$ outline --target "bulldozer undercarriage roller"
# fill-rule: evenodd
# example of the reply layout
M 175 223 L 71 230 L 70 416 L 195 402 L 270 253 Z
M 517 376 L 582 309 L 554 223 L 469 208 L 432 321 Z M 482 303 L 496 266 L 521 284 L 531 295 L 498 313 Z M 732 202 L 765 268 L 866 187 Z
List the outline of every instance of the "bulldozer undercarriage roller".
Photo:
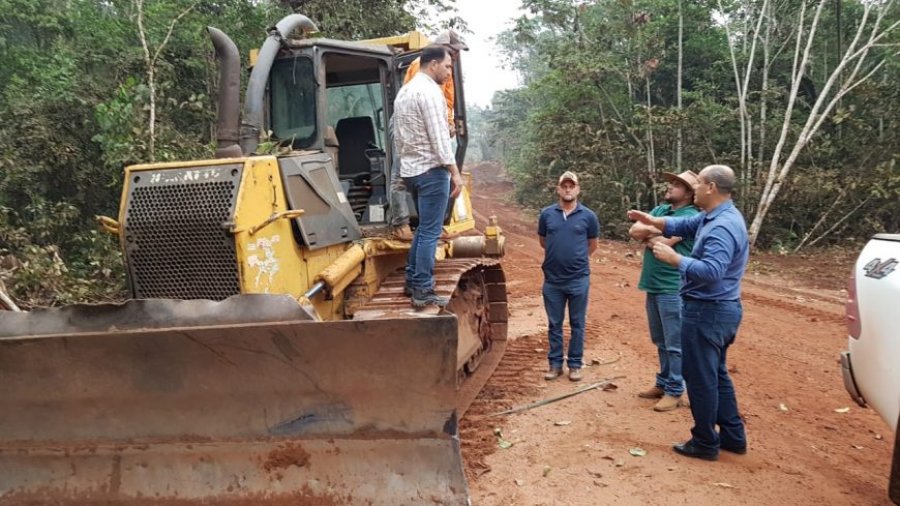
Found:
M 458 417 L 462 417 L 498 365 L 506 349 L 508 312 L 505 279 L 499 260 L 486 258 L 439 260 L 435 266 L 435 292 L 440 296 L 449 298 L 450 302 L 444 311 L 455 315 L 458 321 L 457 384 L 458 393 L 456 406 Z M 354 320 L 368 320 L 390 318 L 426 318 L 439 312 L 434 309 L 416 310 L 411 307 L 410 298 L 404 295 L 405 274 L 402 269 L 387 277 L 373 298 L 355 313 Z

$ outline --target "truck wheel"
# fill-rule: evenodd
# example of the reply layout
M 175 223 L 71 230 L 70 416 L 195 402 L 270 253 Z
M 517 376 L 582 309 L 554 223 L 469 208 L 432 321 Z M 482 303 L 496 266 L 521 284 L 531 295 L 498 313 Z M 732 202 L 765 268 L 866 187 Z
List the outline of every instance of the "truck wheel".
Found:
M 897 429 L 895 436 L 895 442 L 893 454 L 892 468 L 889 480 L 889 496 L 894 503 L 900 505 L 900 420 L 898 420 Z

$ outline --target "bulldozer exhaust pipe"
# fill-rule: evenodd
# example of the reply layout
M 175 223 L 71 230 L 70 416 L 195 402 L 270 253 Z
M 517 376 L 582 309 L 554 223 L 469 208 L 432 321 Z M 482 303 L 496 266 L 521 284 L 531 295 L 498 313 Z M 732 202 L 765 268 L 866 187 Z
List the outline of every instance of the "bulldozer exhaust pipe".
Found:
M 243 154 L 248 155 L 255 152 L 259 143 L 259 136 L 263 126 L 263 111 L 265 90 L 273 63 L 282 44 L 283 40 L 287 39 L 293 31 L 299 28 L 306 32 L 318 32 L 317 26 L 307 17 L 299 14 L 293 14 L 287 16 L 278 22 L 265 41 L 259 51 L 256 64 L 251 72 L 245 97 L 243 113 L 243 122 L 241 126 L 241 147 Z
M 217 128 L 217 143 L 216 158 L 226 158 L 239 157 L 243 154 L 238 143 L 240 139 L 239 124 L 240 105 L 239 100 L 240 76 L 240 61 L 239 52 L 234 42 L 222 31 L 213 27 L 206 27 L 209 33 L 216 51 L 216 56 L 220 65 Z

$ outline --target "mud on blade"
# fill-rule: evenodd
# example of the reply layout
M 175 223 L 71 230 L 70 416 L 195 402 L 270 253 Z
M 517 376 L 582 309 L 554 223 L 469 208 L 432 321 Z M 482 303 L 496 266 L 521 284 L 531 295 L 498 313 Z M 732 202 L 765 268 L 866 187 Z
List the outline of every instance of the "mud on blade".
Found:
M 467 504 L 467 494 L 456 429 L 455 402 L 457 323 L 453 315 L 414 319 L 326 322 L 298 321 L 0 338 L 0 504 Z

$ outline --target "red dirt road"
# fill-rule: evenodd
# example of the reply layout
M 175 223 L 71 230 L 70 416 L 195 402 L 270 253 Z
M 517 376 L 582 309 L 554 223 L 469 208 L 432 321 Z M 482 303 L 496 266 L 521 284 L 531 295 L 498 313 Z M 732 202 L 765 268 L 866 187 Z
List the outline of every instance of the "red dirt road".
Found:
M 485 164 L 474 168 L 476 183 L 473 203 L 482 222 L 495 213 L 507 237 L 506 269 L 511 310 L 508 354 L 460 424 L 463 450 L 474 505 L 561 505 L 630 504 L 751 505 L 889 505 L 886 489 L 894 436 L 873 411 L 857 407 L 842 386 L 838 355 L 846 346 L 841 283 L 851 264 L 829 263 L 830 273 L 811 282 L 809 271 L 783 270 L 776 256 L 754 257 L 743 285 L 744 319 L 728 358 L 750 444 L 746 457 L 723 452 L 718 463 L 677 457 L 670 446 L 689 437 L 691 418 L 687 407 L 668 413 L 655 413 L 651 401 L 636 398 L 636 393 L 652 385 L 658 358 L 647 333 L 643 293 L 637 289 L 641 252 L 636 244 L 603 241 L 593 259 L 591 303 L 588 310 L 585 358 L 615 363 L 586 367 L 584 380 L 578 386 L 564 379 L 546 383 L 541 377 L 546 367 L 546 320 L 540 296 L 542 251 L 536 239 L 536 214 L 509 203 L 510 188 L 495 165 Z M 515 415 L 492 417 L 488 414 L 571 391 L 578 387 L 622 374 L 615 391 L 596 390 Z M 512 446 L 501 450 L 496 428 Z M 645 449 L 646 456 L 632 456 L 629 449 Z M 849 413 L 834 411 L 849 406 Z

